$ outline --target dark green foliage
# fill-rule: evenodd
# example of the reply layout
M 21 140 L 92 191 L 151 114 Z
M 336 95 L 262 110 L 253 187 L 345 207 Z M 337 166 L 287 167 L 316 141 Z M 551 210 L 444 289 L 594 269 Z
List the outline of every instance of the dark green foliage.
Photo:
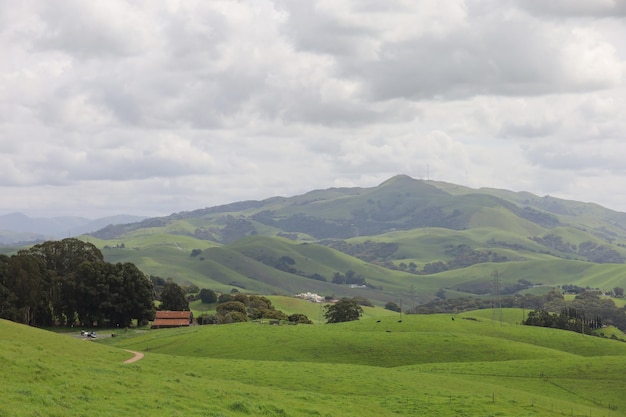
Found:
M 242 219 L 235 218 L 229 215 L 226 219 L 226 225 L 218 232 L 221 236 L 221 242 L 226 243 L 232 242 L 246 236 L 256 234 L 256 230 L 254 226 L 250 221 Z
M 239 311 L 230 311 L 224 315 L 222 321 L 224 323 L 236 323 L 247 322 L 248 320 L 247 316 L 246 314 Z
M 233 296 L 233 301 L 236 301 L 241 303 L 248 307 L 250 301 L 248 296 L 246 294 L 240 293 L 238 293 Z
M 401 310 L 400 306 L 393 302 L 387 302 L 384 308 L 388 310 L 393 311 L 400 312 Z
M 337 284 L 362 285 L 366 285 L 365 278 L 357 274 L 353 270 L 349 270 L 344 274 L 339 272 L 335 272 L 332 279 L 332 283 Z
M 231 301 L 219 304 L 216 309 L 217 313 L 223 316 L 230 312 L 236 311 L 241 313 L 247 316 L 247 308 L 242 302 L 238 301 Z
M 598 245 L 593 242 L 588 241 L 580 244 L 579 247 L 579 254 L 585 257 L 588 261 L 596 263 L 624 263 L 625 259 L 619 252 L 603 245 Z
M 199 316 L 196 320 L 197 324 L 202 325 L 212 325 L 219 324 L 223 323 L 219 315 L 211 314 L 209 315 L 203 315 Z
M 363 310 L 354 299 L 347 298 L 343 298 L 336 302 L 336 303 L 324 306 L 324 316 L 328 323 L 337 323 L 358 320 L 363 313 Z
M 233 295 L 224 293 L 223 293 L 218 296 L 218 303 L 223 303 L 231 301 L 235 300 L 234 299 Z
M 625 259 L 620 253 L 613 249 L 604 245 L 600 245 L 591 241 L 586 241 L 577 246 L 563 241 L 562 237 L 553 234 L 549 234 L 542 237 L 531 237 L 532 240 L 543 245 L 552 250 L 564 253 L 577 255 L 585 259 L 590 262 L 599 263 L 624 263 Z
M 566 284 L 561 286 L 562 290 L 568 293 L 574 294 L 578 294 L 583 292 L 586 291 L 586 288 L 575 285 L 570 284 Z
M 272 309 L 274 308 L 270 300 L 266 297 L 258 295 L 250 295 L 248 298 L 248 307 L 252 309 L 255 308 L 261 308 Z
M 331 247 L 340 251 L 368 262 L 377 261 L 383 261 L 393 259 L 393 256 L 398 248 L 398 244 L 389 242 L 376 242 L 369 240 L 365 242 L 357 244 L 353 244 L 343 241 L 333 241 L 326 243 Z
M 217 295 L 213 290 L 204 288 L 200 290 L 199 297 L 203 304 L 210 304 L 214 303 L 218 301 Z
M 164 287 L 160 294 L 160 302 L 161 300 L 160 310 L 183 311 L 189 311 L 189 303 L 182 288 L 177 284 L 170 280 L 164 285 Z
M 195 257 L 199 256 L 202 252 L 202 250 L 200 249 L 193 249 L 190 254 L 191 257 Z
M 517 294 L 512 296 L 504 296 L 497 299 L 493 298 L 464 297 L 445 299 L 437 299 L 410 309 L 406 312 L 412 314 L 451 313 L 492 308 L 497 305 L 506 308 L 513 308 L 540 309 L 550 303 L 554 303 L 558 304 L 563 302 L 563 297 L 561 293 L 555 290 L 543 296 L 537 296 L 530 294 L 521 295 Z
M 112 325 L 127 326 L 135 319 L 142 321 L 152 319 L 154 315 L 153 301 L 154 293 L 152 283 L 134 264 L 128 263 L 111 264 L 103 261 L 101 252 L 93 245 L 74 239 L 65 239 L 61 241 L 51 241 L 36 245 L 13 256 L 0 258 L 0 317 L 29 324 L 48 325 L 59 323 L 70 325 L 77 321 L 85 325 Z
M 279 320 L 288 320 L 288 316 L 283 312 L 279 310 L 271 309 L 259 309 L 260 315 L 259 319 L 260 318 L 272 319 Z M 252 315 L 249 316 L 252 317 Z
M 529 312 L 527 319 L 522 324 L 533 326 L 555 328 L 564 330 L 573 331 L 578 333 L 591 334 L 593 329 L 594 330 L 602 327 L 602 318 L 599 316 L 586 316 L 584 311 L 580 311 L 572 307 L 565 308 L 558 314 L 549 312 L 545 310 L 533 311 Z
M 451 261 L 447 262 L 437 261 L 425 264 L 421 271 L 416 273 L 426 275 L 452 270 L 465 268 L 476 264 L 489 262 L 496 263 L 510 261 L 507 257 L 498 254 L 492 251 L 477 251 L 463 244 L 454 246 L 449 244 L 446 248 L 445 253 L 450 256 L 454 257 Z
M 282 256 L 274 265 L 275 268 L 286 272 L 292 273 L 296 273 L 298 271 L 292 266 L 295 265 L 295 260 L 292 258 L 288 256 Z
M 313 274 L 306 276 L 309 278 L 320 281 L 325 282 L 327 281 L 326 277 L 323 276 L 317 273 L 313 273 Z
M 557 235 L 552 234 L 548 234 L 542 237 L 535 236 L 530 239 L 545 246 L 550 249 L 565 253 L 570 253 L 575 254 L 577 249 L 575 245 L 567 242 L 563 242 L 562 237 Z
M 346 278 L 345 280 L 345 275 L 344 275 L 339 272 L 335 272 L 332 279 L 332 283 L 337 284 L 345 284 Z
M 559 221 L 557 217 L 551 214 L 547 213 L 541 211 L 528 206 L 527 206 L 522 209 L 514 209 L 513 212 L 523 218 L 541 226 L 547 228 L 553 228 L 559 226 Z
M 313 324 L 313 323 L 306 315 L 299 313 L 294 313 L 296 314 L 289 315 L 287 319 L 288 319 L 289 322 L 301 324 Z

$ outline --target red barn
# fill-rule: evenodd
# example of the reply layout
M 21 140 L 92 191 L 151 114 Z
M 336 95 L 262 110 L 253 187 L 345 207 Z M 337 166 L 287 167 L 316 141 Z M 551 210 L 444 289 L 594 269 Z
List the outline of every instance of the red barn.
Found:
M 162 328 L 181 327 L 188 326 L 192 323 L 193 317 L 191 311 L 157 311 L 152 326 L 155 329 Z

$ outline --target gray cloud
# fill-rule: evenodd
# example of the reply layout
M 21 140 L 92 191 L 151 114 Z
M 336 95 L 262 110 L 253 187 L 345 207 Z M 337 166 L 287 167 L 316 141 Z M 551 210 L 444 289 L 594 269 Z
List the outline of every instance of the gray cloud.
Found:
M 247 199 L 291 194 L 332 186 L 372 186 L 397 173 L 429 177 L 474 186 L 494 186 L 594 201 L 626 210 L 626 198 L 618 190 L 626 175 L 620 164 L 626 127 L 621 110 L 626 106 L 624 1 L 537 2 L 522 0 L 387 1 L 354 0 L 301 2 L 262 0 L 250 3 L 228 1 L 164 3 L 121 0 L 90 3 L 68 0 L 51 3 L 27 0 L 15 4 L 0 0 L 0 167 L 0 212 L 105 214 L 123 212 L 154 215 Z

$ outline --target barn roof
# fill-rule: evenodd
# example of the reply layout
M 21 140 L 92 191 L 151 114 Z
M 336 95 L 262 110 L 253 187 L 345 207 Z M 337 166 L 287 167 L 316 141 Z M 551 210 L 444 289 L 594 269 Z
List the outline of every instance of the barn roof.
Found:
M 152 324 L 152 328 L 173 327 L 189 326 L 191 321 L 191 311 L 157 311 L 155 318 Z
M 191 317 L 191 312 L 189 311 L 156 311 L 156 314 L 155 319 L 190 319 Z

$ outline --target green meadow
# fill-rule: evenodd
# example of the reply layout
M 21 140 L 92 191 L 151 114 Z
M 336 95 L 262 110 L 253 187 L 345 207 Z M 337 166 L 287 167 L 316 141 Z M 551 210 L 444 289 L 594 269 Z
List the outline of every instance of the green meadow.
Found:
M 0 320 L 0 363 L 2 367 L 0 416 L 123 416 L 400 416 L 626 416 L 626 400 L 622 391 L 626 384 L 626 342 L 516 324 L 523 313 L 515 309 L 477 311 L 453 315 L 383 315 L 340 324 L 283 326 L 253 323 L 141 331 L 118 331 L 117 337 L 86 341 L 72 333 L 59 334 Z M 146 357 L 130 365 L 122 362 L 134 355 L 124 350 L 144 352 Z M 281 308 L 288 302 L 273 300 Z

